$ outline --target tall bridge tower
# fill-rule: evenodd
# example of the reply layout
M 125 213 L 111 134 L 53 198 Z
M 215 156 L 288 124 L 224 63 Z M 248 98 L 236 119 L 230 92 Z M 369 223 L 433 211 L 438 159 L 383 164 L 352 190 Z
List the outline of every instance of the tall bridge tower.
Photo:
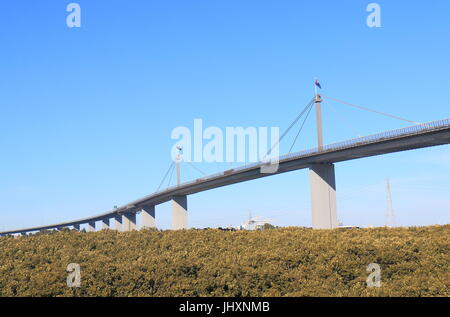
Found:
M 310 177 L 311 198 L 312 212 L 312 225 L 314 229 L 333 229 L 338 227 L 338 222 L 336 209 L 336 194 L 335 171 L 334 164 L 330 163 L 323 163 L 319 164 L 313 164 L 310 168 Z M 322 118 L 321 109 L 322 97 L 317 92 L 315 98 L 318 146 L 318 150 L 322 152 L 323 148 Z
M 176 196 L 172 197 L 172 229 L 177 230 L 188 229 L 188 219 L 187 198 L 186 194 L 181 196 Z M 180 168 L 182 147 L 177 146 L 178 154 L 176 158 L 177 185 L 177 186 L 181 186 Z

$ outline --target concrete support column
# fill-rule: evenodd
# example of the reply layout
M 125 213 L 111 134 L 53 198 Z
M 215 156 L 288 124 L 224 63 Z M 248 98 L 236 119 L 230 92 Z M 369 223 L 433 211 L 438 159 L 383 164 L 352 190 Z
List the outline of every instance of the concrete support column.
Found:
M 124 214 L 123 219 L 124 220 L 123 227 L 123 231 L 129 231 L 136 230 L 136 213 L 132 212 Z
M 122 231 L 122 216 L 120 215 L 116 215 L 114 218 L 114 229 L 118 231 Z
M 336 194 L 335 173 L 334 164 L 315 164 L 310 169 L 310 182 L 311 194 L 312 216 L 312 223 L 313 229 L 335 229 L 338 225 L 336 206 Z
M 78 231 L 80 231 L 80 224 L 77 224 L 73 225 L 73 228 Z
M 87 232 L 91 232 L 95 231 L 95 223 L 93 220 L 92 222 L 88 222 L 86 229 Z
M 110 225 L 110 219 L 108 218 L 106 218 L 102 220 L 102 227 L 103 231 L 105 229 L 109 229 Z
M 187 202 L 187 197 L 188 196 L 185 195 L 181 196 L 174 196 L 172 200 L 172 229 L 174 230 L 178 230 L 187 229 L 188 225 Z
M 155 206 L 144 206 L 146 207 L 142 208 L 141 214 L 142 224 L 142 228 L 156 228 L 155 210 Z

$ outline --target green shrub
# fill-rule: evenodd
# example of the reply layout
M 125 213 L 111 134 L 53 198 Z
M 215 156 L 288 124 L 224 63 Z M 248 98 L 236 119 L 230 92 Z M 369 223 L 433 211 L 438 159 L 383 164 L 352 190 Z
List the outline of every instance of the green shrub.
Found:
M 450 296 L 450 225 L 419 228 L 389 228 L 319 231 L 302 228 L 284 228 L 256 231 L 193 230 L 177 231 L 146 230 L 130 232 L 104 231 L 87 233 L 68 231 L 19 237 L 0 237 L 0 296 Z M 68 274 L 66 270 L 68 263 L 78 263 L 81 267 L 81 288 L 70 288 L 65 284 Z M 381 278 L 382 284 L 380 288 L 368 288 L 365 281 L 370 273 L 366 271 L 369 263 L 378 263 L 381 267 Z

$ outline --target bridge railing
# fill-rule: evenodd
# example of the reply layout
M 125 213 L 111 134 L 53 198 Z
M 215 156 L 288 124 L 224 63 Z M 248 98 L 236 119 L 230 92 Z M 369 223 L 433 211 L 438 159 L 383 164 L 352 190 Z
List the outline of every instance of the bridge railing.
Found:
M 392 139 L 409 135 L 416 135 L 435 130 L 439 130 L 450 126 L 450 118 L 445 119 L 398 129 L 379 133 L 367 136 L 352 139 L 336 143 L 325 145 L 321 148 L 317 147 L 299 152 L 284 155 L 280 157 L 280 161 L 294 159 L 319 153 L 333 151 L 355 147 L 367 144 L 376 143 L 384 140 L 385 139 Z
M 363 145 L 379 142 L 385 139 L 391 139 L 405 136 L 406 135 L 414 135 L 423 133 L 448 127 L 450 126 L 450 118 L 435 121 L 379 133 L 352 139 L 323 146 L 322 148 L 317 147 L 289 154 L 286 154 L 279 157 L 280 162 L 306 157 L 320 153 L 324 153 L 342 149 L 346 149 Z M 216 178 L 223 176 L 226 171 L 224 171 L 213 174 L 181 184 L 180 186 L 186 187 L 190 186 L 197 183 L 215 179 Z M 238 172 L 263 166 L 265 163 L 260 161 L 235 168 L 231 171 Z M 177 189 L 179 186 L 175 185 L 163 190 L 156 192 L 152 196 Z

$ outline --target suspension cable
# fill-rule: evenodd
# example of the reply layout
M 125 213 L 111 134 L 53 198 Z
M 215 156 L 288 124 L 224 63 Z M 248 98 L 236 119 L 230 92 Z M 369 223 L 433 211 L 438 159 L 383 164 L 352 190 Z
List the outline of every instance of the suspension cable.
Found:
M 168 175 L 174 164 L 173 160 L 172 162 L 169 167 L 169 168 L 165 174 L 158 187 L 156 191 L 157 192 L 158 192 L 166 179 Z
M 313 104 L 311 104 L 309 109 L 307 113 L 305 118 L 304 119 L 300 128 L 292 144 L 288 153 L 289 154 L 291 153 L 294 146 L 308 118 L 313 108 Z
M 205 173 L 194 165 L 194 164 L 190 162 L 185 162 L 187 163 L 193 168 L 199 172 L 204 176 L 208 175 Z
M 172 167 L 170 175 L 168 180 L 167 187 L 168 189 L 170 186 L 170 185 L 173 175 L 175 168 L 175 164 L 173 164 Z
M 353 125 L 351 124 L 349 120 L 343 119 L 346 116 L 342 116 L 338 113 L 340 112 L 336 110 L 332 104 L 333 103 L 323 103 L 323 104 L 329 105 L 328 109 L 330 109 L 337 115 L 335 116 L 339 118 L 343 121 L 340 123 L 345 123 L 343 124 L 349 126 L 358 137 L 362 137 L 361 136 L 357 131 Z
M 311 100 L 298 116 L 296 118 L 286 130 L 279 139 L 272 147 L 267 153 L 264 157 L 263 160 L 272 152 L 275 147 L 279 145 L 282 140 L 295 125 L 310 107 L 314 104 L 315 98 L 312 98 Z
M 320 95 L 323 97 L 334 101 L 340 103 L 363 110 L 375 113 L 392 118 L 403 121 L 419 125 L 420 123 L 410 120 L 404 118 L 389 114 L 385 113 L 375 110 L 357 105 L 344 101 L 334 98 L 323 95 Z

